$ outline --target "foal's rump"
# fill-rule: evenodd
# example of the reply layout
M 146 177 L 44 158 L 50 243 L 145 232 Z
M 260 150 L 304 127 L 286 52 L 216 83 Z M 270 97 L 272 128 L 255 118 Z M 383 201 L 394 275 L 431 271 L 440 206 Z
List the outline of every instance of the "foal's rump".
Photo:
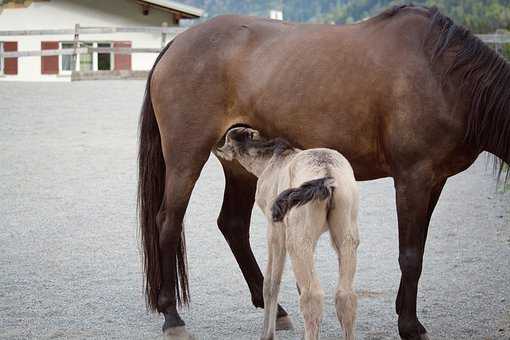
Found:
M 297 188 L 292 188 L 285 190 L 279 194 L 272 206 L 271 210 L 272 214 L 272 218 L 274 222 L 281 222 L 290 209 L 296 206 L 301 206 L 315 200 L 323 201 L 328 199 L 333 195 L 334 182 L 334 178 L 330 176 L 312 180 L 305 182 Z

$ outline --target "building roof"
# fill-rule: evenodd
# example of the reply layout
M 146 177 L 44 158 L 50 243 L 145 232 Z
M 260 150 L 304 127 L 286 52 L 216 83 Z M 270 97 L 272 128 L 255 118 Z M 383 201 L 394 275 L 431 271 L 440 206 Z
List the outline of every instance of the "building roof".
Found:
M 169 0 L 138 0 L 138 2 L 147 4 L 165 9 L 182 14 L 186 18 L 198 18 L 202 16 L 204 12 L 202 9 L 188 5 Z

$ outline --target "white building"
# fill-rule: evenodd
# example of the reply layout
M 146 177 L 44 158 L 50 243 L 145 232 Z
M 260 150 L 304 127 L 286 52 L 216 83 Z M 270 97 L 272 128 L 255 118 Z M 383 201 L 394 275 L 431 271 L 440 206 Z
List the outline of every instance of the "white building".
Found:
M 199 18 L 204 13 L 201 9 L 167 0 L 16 0 L 0 0 L 0 52 L 31 51 L 66 48 L 73 48 L 74 34 L 64 35 L 2 35 L 2 31 L 25 30 L 73 29 L 77 23 L 82 27 L 103 27 L 178 26 L 181 19 L 190 19 Z M 39 81 L 67 81 L 71 79 L 73 55 L 63 55 L 59 56 L 35 56 L 15 58 L 4 58 L 0 55 L 0 80 Z M 75 70 L 86 74 L 93 70 L 97 74 L 108 74 L 112 75 L 150 69 L 157 55 L 156 53 L 143 53 L 121 54 L 92 52 L 88 54 L 80 54 L 76 63 Z M 162 48 L 162 33 L 102 33 L 79 35 L 80 47 L 120 47 L 143 48 Z

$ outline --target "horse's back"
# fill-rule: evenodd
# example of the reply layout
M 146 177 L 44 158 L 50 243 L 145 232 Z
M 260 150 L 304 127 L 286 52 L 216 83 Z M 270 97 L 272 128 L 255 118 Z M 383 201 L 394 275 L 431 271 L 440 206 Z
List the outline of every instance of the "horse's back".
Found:
M 273 71 L 272 65 L 283 71 L 295 71 L 298 66 L 303 72 L 312 69 L 321 77 L 339 70 L 355 72 L 363 72 L 363 68 L 352 68 L 352 66 L 364 66 L 367 72 L 375 72 L 371 67 L 388 68 L 384 65 L 402 65 L 403 61 L 410 58 L 413 53 L 421 50 L 421 40 L 415 35 L 424 30 L 426 25 L 416 24 L 426 22 L 421 15 L 411 16 L 411 23 L 397 18 L 374 18 L 360 23 L 340 26 L 321 24 L 299 24 L 257 17 L 234 15 L 223 15 L 211 19 L 206 22 L 193 27 L 178 36 L 171 47 L 158 65 L 159 69 L 169 71 L 168 64 L 173 64 L 172 70 L 185 76 L 204 75 L 213 76 L 213 70 L 219 68 L 231 74 L 223 74 L 227 80 L 249 80 L 241 78 L 253 71 L 261 81 L 265 69 Z M 296 79 L 298 72 L 286 73 L 288 79 Z M 408 30 L 403 34 L 395 29 L 395 24 Z M 385 53 L 392 53 L 392 59 L 385 59 Z M 399 53 L 397 47 L 401 48 L 405 46 L 405 50 Z M 374 62 L 384 62 L 384 64 L 373 65 Z

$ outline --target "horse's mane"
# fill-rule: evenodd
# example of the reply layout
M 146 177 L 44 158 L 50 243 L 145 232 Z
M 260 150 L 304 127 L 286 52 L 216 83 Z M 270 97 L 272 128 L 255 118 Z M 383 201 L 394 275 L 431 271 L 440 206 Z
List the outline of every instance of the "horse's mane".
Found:
M 505 159 L 501 160 L 496 159 L 496 164 L 499 169 L 499 176 L 502 172 L 504 161 L 510 160 L 510 64 L 500 55 L 465 28 L 456 24 L 448 17 L 440 13 L 437 8 L 430 8 L 431 28 L 427 39 L 436 43 L 431 58 L 432 64 L 447 51 L 451 51 L 455 54 L 453 60 L 442 73 L 445 78 L 457 71 L 462 81 L 460 88 L 461 93 L 468 95 L 470 99 L 469 110 L 467 117 L 467 127 L 465 137 L 466 142 L 473 144 L 481 150 L 486 150 L 488 146 Z M 508 171 L 505 178 L 508 179 Z
M 465 141 L 475 146 L 481 151 L 489 148 L 505 159 L 501 160 L 496 158 L 496 167 L 501 175 L 504 163 L 510 159 L 510 64 L 500 55 L 474 35 L 466 28 L 453 22 L 450 18 L 442 14 L 435 6 L 431 8 L 409 5 L 395 6 L 383 12 L 375 18 L 390 18 L 403 11 L 411 13 L 425 15 L 430 18 L 430 28 L 424 39 L 424 46 L 433 66 L 442 66 L 439 60 L 446 52 L 453 57 L 448 59 L 446 67 L 441 68 L 442 81 L 446 81 L 449 75 L 455 74 L 460 76 L 461 82 L 459 89 L 460 93 L 470 98 L 469 111 L 466 116 L 467 129 L 465 135 Z M 506 172 L 507 179 L 510 172 Z
M 244 140 L 242 144 L 240 144 L 246 152 L 251 148 L 257 150 L 258 154 L 262 156 L 273 155 L 279 156 L 283 155 L 286 151 L 294 149 L 290 142 L 283 138 L 277 137 L 277 138 L 266 140 L 268 139 L 256 140 L 250 139 Z
M 390 7 L 378 14 L 368 19 L 369 20 L 384 20 L 392 17 L 402 12 L 406 11 L 410 11 L 414 14 L 417 14 L 428 17 L 430 16 L 430 8 L 423 6 L 416 5 L 410 4 L 404 4 L 402 5 L 397 5 Z

